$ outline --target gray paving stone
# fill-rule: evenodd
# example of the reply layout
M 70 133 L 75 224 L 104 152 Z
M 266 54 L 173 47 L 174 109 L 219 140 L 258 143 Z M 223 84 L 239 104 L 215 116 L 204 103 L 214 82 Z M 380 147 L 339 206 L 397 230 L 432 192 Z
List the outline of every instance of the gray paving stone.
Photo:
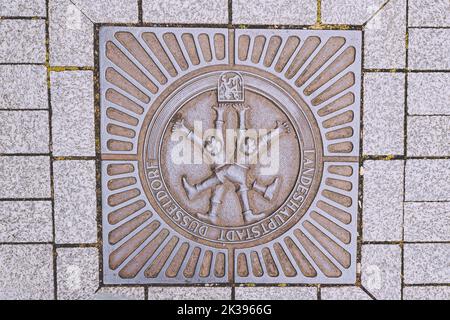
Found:
M 405 195 L 406 201 L 445 201 L 450 200 L 450 184 L 447 182 L 450 181 L 450 160 L 408 160 L 406 163 L 405 190 Z
M 431 69 L 446 70 L 450 69 L 450 29 L 409 29 L 409 52 L 408 56 L 409 62 L 409 68 L 414 69 L 433 70 Z
M 386 1 L 384 0 L 361 0 L 357 1 L 351 0 L 321 0 L 321 15 L 322 23 L 329 24 L 338 24 L 361 25 L 368 21 L 381 7 Z
M 7 156 L 2 156 L 0 159 L 0 199 L 17 198 L 45 198 L 51 196 L 50 187 L 50 158 L 41 156 L 37 157 Z
M 96 293 L 94 297 L 95 300 L 144 300 L 145 296 L 144 287 L 101 287 Z
M 46 58 L 45 35 L 45 20 L 7 20 L 0 20 L 0 63 L 45 63 Z
M 48 109 L 47 77 L 47 71 L 45 66 L 21 65 L 0 65 L 0 73 L 2 80 L 0 83 L 0 109 Z
M 93 66 L 94 61 L 93 42 L 94 35 L 93 32 L 93 22 L 88 19 L 70 0 L 51 0 L 49 6 L 49 25 L 50 47 L 50 64 L 53 66 Z
M 391 0 L 376 16 L 367 23 L 364 34 L 364 68 L 381 68 L 385 69 L 398 68 L 404 68 L 406 58 L 406 0 Z
M 404 279 L 406 284 L 437 284 L 450 283 L 450 244 L 405 244 L 404 251 Z
M 317 300 L 317 287 L 235 287 L 235 299 L 238 300 Z
M 276 1 L 268 0 L 233 0 L 232 6 L 233 12 L 233 23 L 240 24 L 285 24 L 308 25 L 312 25 L 316 23 L 317 17 L 317 2 L 308 0 L 280 0 Z
M 405 236 L 405 241 L 450 241 L 450 202 L 436 203 L 426 203 L 405 203 L 405 224 L 404 228 Z
M 360 288 L 355 286 L 350 286 L 348 287 L 326 287 L 321 289 L 321 299 L 324 300 L 372 300 L 370 296 Z
M 362 245 L 362 284 L 376 299 L 389 300 L 397 300 L 401 298 L 401 250 L 399 245 Z
M 145 22 L 158 23 L 207 23 L 211 24 L 228 23 L 228 0 L 217 0 L 213 1 L 207 0 L 168 0 L 164 1 L 156 0 L 143 0 L 143 18 Z
M 99 272 L 98 249 L 94 248 L 61 248 L 57 250 L 57 284 L 58 300 L 87 300 L 95 298 L 95 294 L 99 287 Z
M 450 73 L 408 73 L 408 113 L 411 115 L 450 115 L 450 90 L 445 89 L 450 87 Z
M 4 243 L 11 242 L 49 242 L 53 241 L 52 216 L 52 204 L 48 201 L 28 201 L 24 202 L 20 201 L 0 201 L 0 242 Z
M 0 3 L 0 16 L 3 17 L 46 17 L 46 0 L 32 0 L 34 1 L 26 0 L 2 0 Z
M 49 153 L 49 115 L 47 111 L 0 111 L 0 153 L 7 154 L 30 153 Z
M 386 155 L 393 154 L 400 155 L 404 153 L 404 92 L 405 76 L 401 74 L 387 73 L 365 73 L 364 78 L 364 113 L 363 142 L 364 154 L 371 155 Z
M 99 0 L 95 1 L 89 0 L 73 0 L 73 3 L 92 21 L 96 23 L 134 23 L 138 22 L 138 0 Z
M 363 237 L 365 241 L 394 241 L 402 239 L 403 196 L 403 183 L 404 161 L 365 161 L 363 168 L 364 181 L 363 198 Z
M 422 26 L 439 27 L 443 27 L 450 26 L 450 2 L 447 0 L 415 0 L 413 1 L 409 1 L 409 26 Z
M 231 300 L 231 288 L 221 287 L 148 287 L 148 300 Z
M 446 156 L 450 155 L 450 116 L 408 116 L 408 137 L 407 141 L 408 147 L 408 156 Z
M 54 298 L 53 265 L 53 254 L 51 245 L 0 245 L 0 300 L 48 300 Z
M 96 202 L 96 174 L 95 161 L 86 161 L 57 161 L 53 162 L 55 198 L 55 215 L 56 243 L 93 243 L 97 241 Z
M 415 286 L 413 287 L 405 287 L 403 290 L 403 299 L 406 300 L 450 300 L 450 286 Z
M 93 73 L 90 71 L 79 71 L 73 72 L 51 72 L 51 98 L 53 114 L 52 121 L 53 151 L 55 156 L 95 156 L 94 102 Z

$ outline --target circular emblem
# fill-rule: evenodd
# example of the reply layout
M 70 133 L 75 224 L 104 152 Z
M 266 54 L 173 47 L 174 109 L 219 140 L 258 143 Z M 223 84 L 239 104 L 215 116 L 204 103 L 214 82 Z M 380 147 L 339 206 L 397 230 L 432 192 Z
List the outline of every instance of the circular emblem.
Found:
M 140 163 L 142 184 L 154 210 L 173 228 L 192 240 L 217 247 L 232 246 L 243 248 L 267 242 L 285 232 L 303 216 L 317 191 L 322 172 L 322 145 L 317 133 L 318 128 L 310 111 L 303 107 L 296 97 L 291 96 L 281 83 L 270 80 L 260 70 L 229 68 L 206 69 L 171 86 L 149 112 L 141 136 L 142 156 Z

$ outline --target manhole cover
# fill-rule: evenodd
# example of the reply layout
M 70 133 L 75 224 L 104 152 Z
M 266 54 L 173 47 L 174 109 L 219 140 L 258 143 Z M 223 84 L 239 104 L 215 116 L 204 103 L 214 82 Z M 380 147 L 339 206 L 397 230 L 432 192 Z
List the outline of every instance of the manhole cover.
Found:
M 356 275 L 356 222 L 357 214 L 360 108 L 360 63 L 361 33 L 354 31 L 277 30 L 245 30 L 178 28 L 104 27 L 100 33 L 102 184 L 104 282 L 108 284 L 141 283 L 354 283 Z

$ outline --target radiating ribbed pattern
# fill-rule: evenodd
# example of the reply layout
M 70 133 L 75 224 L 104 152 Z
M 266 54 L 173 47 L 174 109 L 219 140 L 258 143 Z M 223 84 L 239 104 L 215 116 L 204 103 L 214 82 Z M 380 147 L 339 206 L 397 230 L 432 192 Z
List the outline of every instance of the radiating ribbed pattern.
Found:
M 356 119 L 354 114 L 350 118 L 345 111 L 353 107 L 356 102 L 355 97 L 356 84 L 355 73 L 348 70 L 356 63 L 356 48 L 347 42 L 345 37 L 337 36 L 322 37 L 314 35 L 309 36 L 286 34 L 282 36 L 275 36 L 263 31 L 252 30 L 237 33 L 236 47 L 237 64 L 253 66 L 276 74 L 291 85 L 318 116 L 318 121 L 324 123 L 323 138 L 326 146 L 325 150 L 326 154 L 339 156 L 354 155 L 359 151 L 354 144 L 355 139 L 359 140 L 354 129 Z M 346 116 L 346 121 L 333 121 L 332 118 L 338 118 Z
M 187 73 L 193 68 L 200 67 L 210 64 L 227 63 L 228 53 L 227 36 L 228 32 L 220 32 L 204 33 L 197 30 L 191 32 L 187 31 L 182 33 L 166 32 L 143 32 L 139 35 L 125 31 L 116 32 L 113 38 L 106 42 L 104 46 L 105 57 L 109 63 L 105 71 L 105 80 L 109 87 L 105 95 L 105 103 L 107 107 L 106 116 L 110 123 L 105 128 L 110 138 L 105 142 L 106 151 L 119 154 L 129 154 L 137 151 L 135 139 L 140 129 L 142 115 L 158 94 L 173 81 Z
M 355 169 L 358 165 L 331 164 L 326 167 L 327 177 L 322 188 L 322 194 L 313 205 L 314 209 L 302 219 L 300 224 L 295 227 L 280 238 L 250 251 L 238 250 L 236 265 L 238 279 L 243 281 L 247 278 L 252 277 L 268 279 L 282 277 L 286 279 L 291 279 L 301 275 L 307 278 L 313 279 L 321 274 L 330 278 L 336 278 L 341 277 L 344 271 L 350 267 L 354 258 L 349 250 L 352 239 L 351 229 L 352 217 L 349 207 L 353 206 L 350 194 L 355 191 L 356 186 L 351 182 L 357 173 Z
M 148 204 L 147 199 L 141 194 L 139 182 L 136 178 L 137 162 L 112 161 L 104 165 L 103 172 L 104 185 L 109 191 L 109 196 L 105 201 L 111 209 L 106 219 L 110 229 L 107 236 L 107 241 L 112 247 L 108 260 L 108 267 L 112 270 L 117 271 L 119 276 L 123 279 L 131 279 L 139 277 L 177 280 L 181 277 L 188 279 L 203 278 L 207 281 L 226 281 L 228 264 L 226 251 L 209 250 L 207 246 L 199 245 L 192 246 L 192 242 L 180 237 L 173 229 L 164 228 L 164 223 Z

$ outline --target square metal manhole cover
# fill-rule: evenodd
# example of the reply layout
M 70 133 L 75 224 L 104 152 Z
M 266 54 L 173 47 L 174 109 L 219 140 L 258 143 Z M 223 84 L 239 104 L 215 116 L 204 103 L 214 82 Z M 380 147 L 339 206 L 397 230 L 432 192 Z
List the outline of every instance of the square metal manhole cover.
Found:
M 227 283 L 354 283 L 356 278 L 356 254 L 360 118 L 361 32 L 355 31 L 283 30 L 182 28 L 104 27 L 100 30 L 100 67 L 103 237 L 104 284 Z

